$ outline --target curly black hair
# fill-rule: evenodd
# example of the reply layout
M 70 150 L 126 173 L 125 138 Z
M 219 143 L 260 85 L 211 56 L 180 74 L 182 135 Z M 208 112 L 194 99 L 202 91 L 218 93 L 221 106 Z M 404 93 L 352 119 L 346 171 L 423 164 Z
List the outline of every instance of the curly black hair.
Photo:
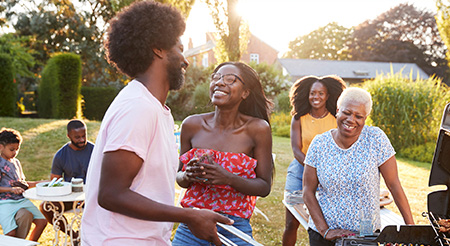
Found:
M 20 144 L 22 141 L 23 140 L 21 135 L 19 131 L 9 128 L 1 128 L 0 131 L 0 144 L 4 145 L 18 143 Z
M 176 44 L 178 40 L 185 30 L 185 23 L 184 19 L 178 10 L 171 6 L 151 1 L 138 1 L 125 8 L 110 21 L 105 44 L 108 62 L 116 67 L 123 73 L 134 79 L 139 74 L 145 72 L 152 63 L 154 59 L 153 48 L 168 50 Z
M 346 87 L 346 83 L 343 79 L 336 75 L 330 75 L 321 77 L 313 76 L 306 76 L 296 81 L 291 88 L 289 96 L 292 108 L 291 113 L 297 121 L 301 116 L 302 116 L 310 112 L 311 106 L 309 102 L 309 96 L 310 90 L 312 86 L 315 82 L 321 82 L 327 89 L 329 97 L 326 103 L 326 107 L 329 112 L 334 116 L 336 115 L 337 103 L 339 97 L 342 92 Z
M 240 62 L 225 62 L 220 64 L 214 69 L 214 73 L 218 71 L 222 67 L 226 65 L 232 65 L 239 69 L 242 78 L 245 84 L 244 83 L 245 88 L 248 88 L 250 92 L 249 96 L 241 102 L 238 110 L 243 114 L 263 119 L 267 121 L 270 125 L 270 115 L 273 104 L 271 101 L 266 98 L 258 73 L 252 68 L 248 65 L 244 63 Z

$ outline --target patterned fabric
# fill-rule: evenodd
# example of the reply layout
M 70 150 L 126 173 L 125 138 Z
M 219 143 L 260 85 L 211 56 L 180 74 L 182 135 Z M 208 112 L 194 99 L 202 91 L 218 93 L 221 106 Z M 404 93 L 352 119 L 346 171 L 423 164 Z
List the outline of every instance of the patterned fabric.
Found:
M 192 207 L 203 208 L 243 218 L 249 219 L 253 212 L 256 201 L 256 196 L 251 196 L 243 194 L 228 185 L 215 185 L 205 184 L 201 182 L 196 182 L 188 188 L 181 202 L 182 207 Z M 255 169 L 258 161 L 242 153 L 221 152 L 213 150 L 193 148 L 180 157 L 180 161 L 184 164 L 183 171 L 184 171 L 188 162 L 195 157 L 199 158 L 204 154 L 210 154 L 215 162 L 230 172 L 241 177 L 250 179 L 252 178 L 256 178 Z
M 375 230 L 381 228 L 379 209 L 379 191 L 380 183 L 379 166 L 386 162 L 390 158 L 395 155 L 395 151 L 385 133 L 377 127 L 364 126 L 364 127 L 357 141 L 349 149 L 341 149 L 335 142 L 331 134 L 331 130 L 317 136 L 312 142 L 306 156 L 305 164 L 316 168 L 319 182 L 318 201 L 323 213 L 328 226 L 333 229 L 339 228 L 354 231 L 359 231 L 359 225 L 360 211 L 372 211 L 373 213 Z M 314 223 L 311 218 L 308 224 L 311 229 L 318 231 Z
M 12 187 L 12 183 L 15 181 L 25 181 L 25 176 L 22 170 L 22 168 L 19 160 L 15 158 L 10 162 L 0 157 L 0 174 L 1 172 L 0 181 L 0 187 Z M 19 200 L 24 198 L 22 194 L 15 194 L 11 192 L 0 192 L 0 200 Z

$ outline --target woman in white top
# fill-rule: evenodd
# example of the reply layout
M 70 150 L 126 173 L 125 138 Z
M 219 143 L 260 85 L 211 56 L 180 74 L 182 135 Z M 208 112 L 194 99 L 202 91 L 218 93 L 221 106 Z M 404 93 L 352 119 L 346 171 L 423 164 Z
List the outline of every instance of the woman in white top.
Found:
M 308 231 L 311 246 L 320 245 L 335 245 L 332 240 L 350 235 L 360 230 L 360 211 L 370 211 L 374 217 L 374 229 L 380 229 L 379 205 L 380 173 L 382 174 L 386 184 L 393 196 L 394 200 L 400 211 L 406 224 L 414 224 L 409 204 L 398 177 L 397 165 L 395 157 L 395 152 L 389 140 L 383 131 L 377 127 L 365 126 L 365 122 L 371 110 L 372 102 L 370 94 L 361 88 L 352 87 L 344 90 L 337 102 L 337 129 L 333 129 L 315 137 L 311 144 L 305 159 L 304 186 L 303 197 L 310 214 L 309 227 Z M 318 196 L 314 195 L 319 187 Z

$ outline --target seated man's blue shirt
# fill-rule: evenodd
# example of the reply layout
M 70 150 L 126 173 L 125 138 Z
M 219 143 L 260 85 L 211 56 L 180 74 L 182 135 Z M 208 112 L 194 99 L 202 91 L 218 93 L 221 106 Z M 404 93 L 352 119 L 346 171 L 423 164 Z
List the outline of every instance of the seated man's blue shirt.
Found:
M 62 148 L 58 150 L 53 159 L 52 170 L 52 174 L 59 175 L 63 176 L 65 182 L 71 182 L 72 177 L 77 178 L 82 178 L 85 183 L 85 180 L 88 166 L 94 145 L 88 141 L 86 147 L 81 150 L 73 150 L 69 145 L 69 143 L 65 144 Z

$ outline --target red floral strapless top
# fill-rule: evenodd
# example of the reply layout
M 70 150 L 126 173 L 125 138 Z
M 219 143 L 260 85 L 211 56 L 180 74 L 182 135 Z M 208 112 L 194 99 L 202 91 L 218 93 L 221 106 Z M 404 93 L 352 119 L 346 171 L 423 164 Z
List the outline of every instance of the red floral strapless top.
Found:
M 228 185 L 219 185 L 205 184 L 200 181 L 194 183 L 188 187 L 180 205 L 184 207 L 194 207 L 207 209 L 243 218 L 249 219 L 253 212 L 256 201 L 256 196 L 245 195 Z M 258 161 L 242 153 L 223 152 L 206 149 L 198 149 L 194 148 L 180 156 L 180 161 L 184 164 L 183 171 L 184 171 L 188 162 L 195 157 L 199 158 L 206 153 L 212 156 L 212 159 L 228 171 L 241 177 L 250 179 L 256 177 L 255 169 Z

